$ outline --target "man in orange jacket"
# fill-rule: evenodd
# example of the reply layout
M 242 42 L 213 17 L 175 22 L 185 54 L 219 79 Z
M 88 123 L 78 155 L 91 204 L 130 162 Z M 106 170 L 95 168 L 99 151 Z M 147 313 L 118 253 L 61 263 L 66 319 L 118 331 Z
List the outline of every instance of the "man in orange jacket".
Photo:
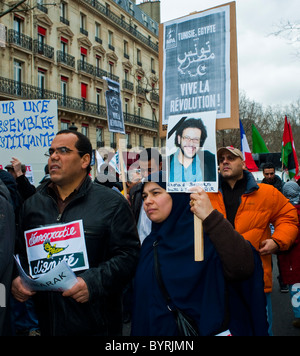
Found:
M 217 154 L 220 171 L 219 184 L 219 191 L 217 194 L 213 193 L 209 193 L 210 199 L 214 208 L 221 212 L 231 223 L 237 231 L 255 247 L 260 252 L 264 270 L 264 274 L 265 292 L 267 297 L 269 322 L 271 330 L 271 302 L 270 293 L 272 290 L 272 255 L 278 251 L 288 250 L 296 238 L 297 234 L 297 224 L 298 222 L 297 211 L 281 193 L 271 185 L 261 184 L 257 184 L 252 174 L 247 171 L 243 155 L 241 151 L 231 146 L 219 148 Z M 272 236 L 269 226 L 271 222 L 274 226 L 275 230 Z

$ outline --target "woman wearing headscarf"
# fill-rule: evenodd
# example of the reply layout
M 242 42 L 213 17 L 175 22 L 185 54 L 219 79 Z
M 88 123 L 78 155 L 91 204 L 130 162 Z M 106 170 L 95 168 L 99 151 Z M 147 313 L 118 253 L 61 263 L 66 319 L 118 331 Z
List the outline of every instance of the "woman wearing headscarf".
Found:
M 154 251 L 154 245 L 156 245 L 161 275 L 165 287 L 171 299 L 172 306 L 178 308 L 194 320 L 198 330 L 198 335 L 215 335 L 228 330 L 233 335 L 267 335 L 267 327 L 265 296 L 263 290 L 263 272 L 260 259 L 250 243 L 234 230 L 230 223 L 217 211 L 213 209 L 207 195 L 200 187 L 192 194 L 181 193 L 167 194 L 166 189 L 164 172 L 157 172 L 149 177 L 143 188 L 144 207 L 148 216 L 152 221 L 152 231 L 144 241 L 142 246 L 140 258 L 135 278 L 133 315 L 132 320 L 132 336 L 178 336 L 178 329 L 174 316 L 167 304 L 160 288 L 155 274 Z M 194 213 L 203 221 L 204 237 L 204 262 L 194 262 Z
M 291 299 L 294 316 L 293 325 L 295 327 L 300 328 L 300 225 L 298 222 L 298 234 L 296 239 L 293 245 L 288 251 L 278 254 L 278 262 L 283 283 L 289 286 L 289 288 Z M 300 187 L 295 181 L 289 181 L 284 184 L 282 192 L 285 196 L 294 206 L 297 210 L 298 214 L 298 218 L 300 221 Z

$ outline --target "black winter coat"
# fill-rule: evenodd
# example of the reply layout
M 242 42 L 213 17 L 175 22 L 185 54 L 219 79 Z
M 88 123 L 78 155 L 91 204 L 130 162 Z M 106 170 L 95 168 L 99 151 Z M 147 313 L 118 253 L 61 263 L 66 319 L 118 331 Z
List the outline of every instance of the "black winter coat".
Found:
M 70 298 L 63 297 L 60 292 L 38 292 L 34 298 L 41 329 L 42 335 L 120 335 L 122 331 L 122 290 L 134 275 L 139 255 L 139 240 L 133 216 L 126 199 L 118 193 L 110 189 L 94 183 L 87 177 L 77 194 L 60 215 L 54 198 L 48 194 L 47 185 L 41 190 L 25 201 L 21 214 L 20 221 L 21 230 L 19 236 L 22 242 L 21 256 L 23 265 L 27 262 L 24 239 L 24 231 L 42 226 L 61 222 L 65 224 L 82 218 L 83 222 L 89 265 L 89 270 L 76 272 L 77 275 L 84 279 L 88 286 L 90 298 L 89 302 L 81 304 Z
M 10 312 L 10 294 L 12 274 L 14 263 L 13 255 L 15 242 L 15 218 L 13 206 L 10 202 L 10 193 L 0 178 L 0 336 L 4 336 L 11 335 L 10 322 L 11 317 Z

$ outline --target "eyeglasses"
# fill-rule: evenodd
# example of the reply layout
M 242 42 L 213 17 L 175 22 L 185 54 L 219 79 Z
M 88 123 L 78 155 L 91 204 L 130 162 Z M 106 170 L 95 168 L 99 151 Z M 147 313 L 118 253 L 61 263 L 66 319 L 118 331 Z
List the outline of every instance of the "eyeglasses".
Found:
M 187 142 L 191 142 L 195 144 L 200 144 L 200 138 L 192 138 L 188 136 L 182 136 L 182 139 Z
M 49 149 L 45 154 L 46 157 L 50 157 L 55 153 L 61 155 L 66 155 L 75 150 L 69 149 L 68 147 L 62 146 L 64 147 L 57 147 L 56 149 L 52 148 L 49 148 Z M 84 153 L 81 151 L 76 151 L 79 153 Z

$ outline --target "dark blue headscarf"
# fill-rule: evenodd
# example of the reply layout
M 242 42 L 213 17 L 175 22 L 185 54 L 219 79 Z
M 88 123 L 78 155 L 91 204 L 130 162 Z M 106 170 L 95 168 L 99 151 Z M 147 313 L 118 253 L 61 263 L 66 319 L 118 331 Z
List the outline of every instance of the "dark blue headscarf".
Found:
M 205 253 L 204 262 L 194 262 L 194 218 L 189 205 L 190 195 L 185 193 L 175 193 L 171 195 L 173 202 L 171 213 L 165 221 L 159 224 L 153 223 L 151 233 L 143 242 L 140 259 L 135 279 L 135 297 L 132 327 L 132 335 L 172 336 L 177 334 L 176 325 L 172 313 L 167 309 L 165 301 L 159 289 L 156 279 L 154 269 L 153 243 L 158 240 L 158 252 L 162 278 L 174 304 L 179 308 L 183 310 L 197 321 L 199 330 L 202 335 L 210 335 L 220 329 L 223 321 L 225 288 L 221 262 L 217 253 L 209 239 L 205 237 L 204 249 Z M 148 181 L 154 181 L 165 189 L 164 173 L 161 172 L 148 177 Z
M 135 277 L 134 298 L 134 305 L 132 319 L 132 336 L 177 336 L 177 329 L 173 314 L 169 311 L 156 279 L 154 265 L 153 243 L 158 240 L 158 254 L 162 277 L 167 290 L 177 308 L 181 309 L 196 321 L 200 335 L 213 335 L 229 327 L 235 335 L 267 335 L 267 326 L 265 320 L 265 302 L 263 290 L 263 272 L 259 256 L 254 252 L 256 271 L 252 278 L 244 282 L 232 284 L 225 282 L 221 261 L 217 252 L 208 236 L 204 232 L 204 262 L 194 262 L 194 217 L 189 205 L 190 195 L 186 193 L 171 193 L 173 204 L 169 217 L 163 222 L 159 224 L 152 223 L 152 232 L 143 242 L 138 266 Z M 165 189 L 165 179 L 164 172 L 159 172 L 148 177 L 148 181 L 154 181 Z M 228 313 L 231 317 L 229 321 Z

